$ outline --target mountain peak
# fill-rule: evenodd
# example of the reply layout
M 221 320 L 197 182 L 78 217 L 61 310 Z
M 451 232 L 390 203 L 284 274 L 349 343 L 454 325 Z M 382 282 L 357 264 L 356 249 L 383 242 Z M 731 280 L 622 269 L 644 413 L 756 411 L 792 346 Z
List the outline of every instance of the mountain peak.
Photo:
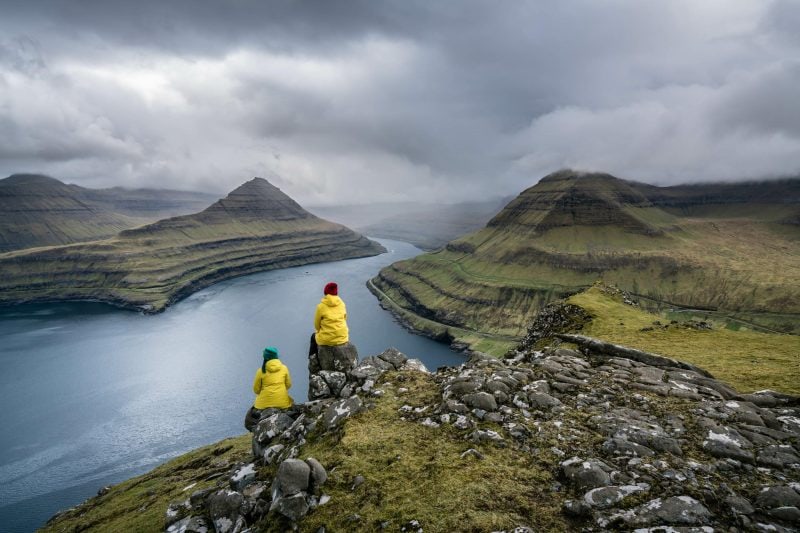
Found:
M 218 216 L 223 213 L 240 220 L 289 220 L 311 218 L 315 217 L 296 202 L 264 178 L 254 177 L 232 191 L 224 198 L 213 204 L 201 214 L 207 215 Z
M 629 182 L 602 172 L 585 172 L 566 169 L 547 175 L 535 185 L 524 191 L 493 219 L 488 224 L 493 227 L 508 225 L 525 227 L 534 233 L 541 233 L 557 227 L 576 226 L 616 226 L 628 232 L 651 234 L 657 234 L 661 232 L 630 212 L 630 208 L 649 208 L 653 206 L 643 193 L 633 188 Z

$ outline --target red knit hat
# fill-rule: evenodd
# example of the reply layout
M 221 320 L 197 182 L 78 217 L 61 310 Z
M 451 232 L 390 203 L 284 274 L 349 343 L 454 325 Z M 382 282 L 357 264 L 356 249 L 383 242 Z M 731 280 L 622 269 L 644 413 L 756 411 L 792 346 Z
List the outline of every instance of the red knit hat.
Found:
M 327 284 L 326 284 L 324 288 L 324 295 L 338 295 L 338 286 L 335 282 L 331 282 Z

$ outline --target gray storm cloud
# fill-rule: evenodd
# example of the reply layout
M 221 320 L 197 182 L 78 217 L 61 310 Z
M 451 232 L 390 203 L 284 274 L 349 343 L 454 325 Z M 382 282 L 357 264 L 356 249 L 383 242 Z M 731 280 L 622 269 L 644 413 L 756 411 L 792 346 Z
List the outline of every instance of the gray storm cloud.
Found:
M 626 178 L 662 184 L 706 180 L 735 180 L 800 174 L 800 42 L 796 32 L 800 3 L 792 0 L 674 1 L 656 3 L 635 1 L 427 2 L 218 2 L 186 0 L 171 2 L 3 2 L 0 44 L 0 174 L 42 172 L 85 186 L 154 186 L 226 192 L 255 174 L 265 176 L 302 202 L 317 203 L 434 199 L 453 201 L 516 193 L 550 172 L 564 166 L 607 171 Z

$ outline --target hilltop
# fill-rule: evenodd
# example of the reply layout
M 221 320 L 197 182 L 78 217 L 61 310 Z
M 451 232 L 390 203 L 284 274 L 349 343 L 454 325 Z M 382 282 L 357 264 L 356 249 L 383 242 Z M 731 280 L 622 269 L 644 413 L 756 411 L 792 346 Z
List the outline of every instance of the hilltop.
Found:
M 577 326 L 553 327 L 573 320 L 569 305 L 562 302 L 530 324 L 525 340 L 503 360 L 475 353 L 462 365 L 430 373 L 419 363 L 392 349 L 367 358 L 347 373 L 322 371 L 317 375 L 331 386 L 331 397 L 298 405 L 286 411 L 267 409 L 253 434 L 227 440 L 180 457 L 140 477 L 101 490 L 97 497 L 54 517 L 43 530 L 47 532 L 125 530 L 184 532 L 210 530 L 226 533 L 251 528 L 258 531 L 603 531 L 611 529 L 654 531 L 758 530 L 791 532 L 800 518 L 800 399 L 771 391 L 743 394 L 698 366 L 579 335 L 562 335 Z
M 800 224 L 800 179 L 748 184 L 708 184 L 696 186 L 658 187 L 622 180 L 608 174 L 561 171 L 543 178 L 538 184 L 522 192 L 480 230 L 450 242 L 444 249 L 390 265 L 371 281 L 371 287 L 385 305 L 418 330 L 471 343 L 483 343 L 479 349 L 500 352 L 522 336 L 526 326 L 547 302 L 584 290 L 599 279 L 628 291 L 653 311 L 672 312 L 680 311 L 735 328 L 764 328 L 769 331 L 800 332 Z
M 162 218 L 195 212 L 208 206 L 215 198 L 207 194 L 182 191 L 147 189 L 90 189 L 64 183 L 52 177 L 33 174 L 16 174 L 0 180 L 0 253 L 15 250 L 35 247 L 61 245 L 102 239 L 114 236 L 120 231 L 155 221 Z
M 213 283 L 236 276 L 272 269 L 379 254 L 385 251 L 380 245 L 343 226 L 315 217 L 263 178 L 254 178 L 199 213 L 174 217 L 124 231 L 109 239 L 82 244 L 19 251 L 0 254 L 0 303 L 11 303 L 64 300 L 93 300 L 151 312 L 160 311 L 173 302 Z

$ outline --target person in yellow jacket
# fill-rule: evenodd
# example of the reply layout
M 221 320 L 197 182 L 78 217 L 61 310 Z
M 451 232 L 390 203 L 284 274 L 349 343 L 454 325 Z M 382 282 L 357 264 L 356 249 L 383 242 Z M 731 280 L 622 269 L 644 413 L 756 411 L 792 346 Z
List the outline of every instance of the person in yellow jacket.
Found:
M 291 407 L 294 403 L 293 399 L 289 396 L 288 391 L 292 384 L 291 377 L 288 369 L 278 358 L 278 349 L 274 347 L 266 347 L 263 352 L 263 363 L 256 373 L 253 384 L 253 391 L 257 396 L 253 405 L 248 411 L 245 420 L 245 427 L 248 431 L 252 431 L 260 419 L 262 410 L 269 408 L 278 408 L 285 409 Z
M 311 338 L 310 355 L 317 353 L 317 345 L 336 346 L 349 342 L 349 332 L 346 320 L 347 314 L 345 303 L 338 295 L 338 285 L 333 282 L 326 284 L 323 290 L 324 296 L 316 308 L 314 323 L 315 332 Z

